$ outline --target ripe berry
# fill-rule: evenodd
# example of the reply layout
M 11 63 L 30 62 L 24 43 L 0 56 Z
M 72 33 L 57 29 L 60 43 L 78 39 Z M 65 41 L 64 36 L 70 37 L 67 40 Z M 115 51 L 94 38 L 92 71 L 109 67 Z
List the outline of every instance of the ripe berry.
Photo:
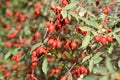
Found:
M 77 47 L 77 43 L 75 42 L 71 42 L 70 44 L 70 48 L 73 49 L 75 49 Z
M 106 38 L 104 37 L 103 36 L 100 40 L 101 44 L 105 45 L 107 42 Z
M 32 67 L 36 67 L 37 66 L 37 62 L 33 62 L 32 65 Z
M 106 36 L 107 41 L 109 42 L 113 42 L 113 38 L 110 36 Z
M 36 32 L 35 35 L 36 38 L 39 38 L 40 37 L 40 33 L 38 32 Z
M 99 41 L 100 41 L 101 37 L 100 35 L 96 35 L 95 37 L 94 35 L 94 40 Z

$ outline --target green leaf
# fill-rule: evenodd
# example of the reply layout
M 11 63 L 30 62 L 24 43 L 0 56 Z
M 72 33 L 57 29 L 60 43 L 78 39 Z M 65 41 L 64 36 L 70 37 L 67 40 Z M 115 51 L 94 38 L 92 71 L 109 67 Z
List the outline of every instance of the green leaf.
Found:
M 120 0 L 116 0 L 116 2 L 120 2 Z
M 88 67 L 90 72 L 92 72 L 94 65 L 94 61 L 92 57 L 91 60 L 89 62 L 89 66 Z
M 89 75 L 84 78 L 82 79 L 85 80 L 98 80 L 99 77 L 95 75 Z
M 89 59 L 90 59 L 91 56 L 89 55 L 88 57 L 87 55 L 84 59 L 83 57 L 82 63 Z
M 32 52 L 34 50 L 41 45 L 43 44 L 41 43 L 37 43 L 34 45 L 33 46 L 31 50 Z
M 113 45 L 110 45 L 109 49 L 108 47 L 108 53 L 112 53 L 113 49 Z
M 93 58 L 95 59 L 99 57 L 99 56 L 103 54 L 102 52 L 97 52 L 94 56 Z
M 113 34 L 114 38 L 116 39 L 120 46 L 120 37 L 114 33 Z
M 108 73 L 108 71 L 105 67 L 101 66 L 97 67 L 94 67 L 93 69 L 93 73 L 96 74 L 104 75 Z
M 103 76 L 98 80 L 109 80 L 109 76 L 107 75 Z
M 66 8 L 63 9 L 69 10 L 75 7 L 76 6 L 76 2 L 73 2 L 71 3 L 64 7 Z
M 109 71 L 110 72 L 114 72 L 113 66 L 111 62 L 111 60 L 108 56 L 105 61 L 106 62 L 106 66 Z
M 97 29 L 100 29 L 100 27 L 99 27 L 97 22 L 96 21 L 91 19 L 92 20 L 87 20 L 86 18 L 85 22 L 86 24 L 91 26 Z
M 5 54 L 4 59 L 8 59 L 11 55 L 11 51 L 7 52 L 7 54 Z
M 90 42 L 90 34 L 87 34 L 84 38 L 82 42 L 82 44 L 81 48 L 86 48 Z
M 65 18 L 67 17 L 67 11 L 63 9 L 61 12 L 61 13 L 64 19 Z
M 78 22 L 79 20 L 79 16 L 76 14 L 70 11 L 69 10 L 69 14 L 74 17 Z
M 120 69 L 120 59 L 118 62 L 118 66 Z
M 43 71 L 45 75 L 47 75 L 48 65 L 48 63 L 47 58 L 45 58 L 42 64 L 42 71 Z
M 94 59 L 94 64 L 96 64 L 100 63 L 103 59 L 104 58 L 99 57 Z

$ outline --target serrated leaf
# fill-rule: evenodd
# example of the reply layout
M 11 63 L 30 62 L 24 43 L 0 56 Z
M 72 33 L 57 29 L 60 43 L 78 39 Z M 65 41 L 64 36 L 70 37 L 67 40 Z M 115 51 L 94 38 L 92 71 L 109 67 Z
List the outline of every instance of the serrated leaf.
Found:
M 66 8 L 63 9 L 69 10 L 75 7 L 76 6 L 76 2 L 72 3 L 71 3 L 64 7 Z
M 105 67 L 101 66 L 93 68 L 93 73 L 96 74 L 104 75 L 108 73 L 108 71 Z
M 118 66 L 120 69 L 120 59 L 118 62 Z
M 67 11 L 63 9 L 61 12 L 61 13 L 64 19 L 65 18 L 67 17 Z
M 46 76 L 47 74 L 48 66 L 48 62 L 46 57 L 43 61 L 42 66 L 42 71 L 43 71 Z
M 94 66 L 94 62 L 93 57 L 90 61 L 89 59 L 89 67 L 88 67 L 90 72 L 92 72 Z
M 78 22 L 79 20 L 79 16 L 76 14 L 70 11 L 69 10 L 69 14 L 74 17 Z
M 96 64 L 100 63 L 103 59 L 104 58 L 99 57 L 94 59 L 94 64 Z
M 82 63 L 91 58 L 89 57 L 91 56 L 85 56 L 87 57 L 83 58 Z
M 87 34 L 84 38 L 82 42 L 82 44 L 81 48 L 86 48 L 90 42 L 90 34 Z
M 94 56 L 93 58 L 95 59 L 99 57 L 99 56 L 103 54 L 102 52 L 97 52 Z
M 108 56 L 105 61 L 106 62 L 106 66 L 109 71 L 110 72 L 114 72 L 113 66 L 111 62 L 111 60 Z

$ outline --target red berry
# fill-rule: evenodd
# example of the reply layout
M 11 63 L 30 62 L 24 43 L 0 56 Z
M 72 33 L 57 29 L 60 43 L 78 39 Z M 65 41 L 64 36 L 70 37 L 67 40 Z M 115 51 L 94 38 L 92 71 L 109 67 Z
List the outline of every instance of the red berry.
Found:
M 38 32 L 36 32 L 35 35 L 36 38 L 39 38 L 40 37 L 40 33 Z
M 37 62 L 33 62 L 32 65 L 32 67 L 36 67 L 37 66 Z
M 101 37 L 100 35 L 96 35 L 95 37 L 94 35 L 94 40 L 99 41 L 100 41 Z
M 77 43 L 75 42 L 71 42 L 70 44 L 70 48 L 73 49 L 75 49 L 77 47 Z
M 101 44 L 105 45 L 107 42 L 106 38 L 104 37 L 103 36 L 100 40 Z
M 113 42 L 113 38 L 110 36 L 106 36 L 107 41 L 109 42 Z

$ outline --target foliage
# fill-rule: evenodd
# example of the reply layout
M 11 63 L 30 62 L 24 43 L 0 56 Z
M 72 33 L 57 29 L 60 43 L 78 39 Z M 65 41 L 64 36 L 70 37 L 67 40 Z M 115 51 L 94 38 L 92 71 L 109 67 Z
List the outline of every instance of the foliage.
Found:
M 120 11 L 120 0 L 1 0 L 0 3 L 0 79 L 7 80 L 120 80 L 120 51 Z

